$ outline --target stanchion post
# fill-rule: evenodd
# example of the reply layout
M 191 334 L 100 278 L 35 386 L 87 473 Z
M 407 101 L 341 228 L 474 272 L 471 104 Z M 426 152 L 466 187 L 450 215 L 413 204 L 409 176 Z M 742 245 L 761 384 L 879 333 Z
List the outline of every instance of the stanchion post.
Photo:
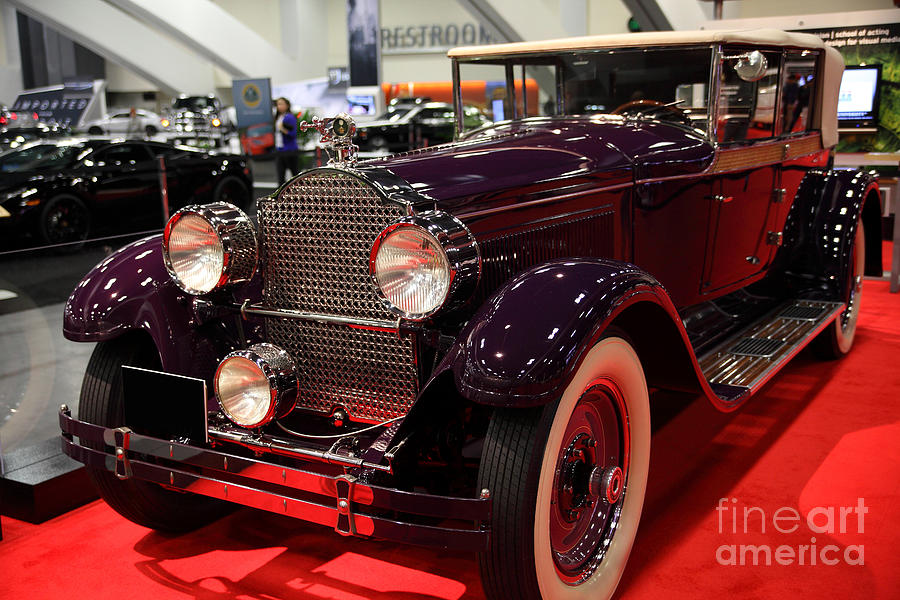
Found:
M 900 202 L 896 201 L 891 197 L 894 217 L 893 230 L 892 258 L 890 278 L 890 293 L 897 293 L 900 289 L 900 211 L 896 210 Z
M 159 156 L 159 181 L 161 201 L 163 220 L 163 227 L 168 222 L 170 215 L 169 201 L 168 197 L 166 168 L 164 155 Z

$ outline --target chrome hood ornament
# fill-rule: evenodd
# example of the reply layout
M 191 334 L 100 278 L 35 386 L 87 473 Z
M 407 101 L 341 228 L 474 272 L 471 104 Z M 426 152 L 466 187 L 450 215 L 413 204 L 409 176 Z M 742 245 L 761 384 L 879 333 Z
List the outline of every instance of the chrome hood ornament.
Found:
M 358 147 L 352 143 L 352 138 L 356 132 L 356 125 L 352 118 L 347 113 L 339 113 L 336 117 L 321 119 L 315 116 L 311 122 L 302 121 L 299 126 L 300 130 L 316 129 L 321 135 L 321 143 L 325 144 L 330 166 L 352 166 L 357 160 Z

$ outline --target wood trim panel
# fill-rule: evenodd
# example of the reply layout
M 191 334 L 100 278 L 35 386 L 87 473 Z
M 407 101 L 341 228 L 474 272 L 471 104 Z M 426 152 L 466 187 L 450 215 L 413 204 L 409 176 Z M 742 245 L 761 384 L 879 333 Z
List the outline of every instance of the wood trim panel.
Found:
M 719 173 L 779 163 L 822 151 L 821 135 L 817 132 L 808 136 L 780 140 L 736 148 L 718 149 L 708 173 Z

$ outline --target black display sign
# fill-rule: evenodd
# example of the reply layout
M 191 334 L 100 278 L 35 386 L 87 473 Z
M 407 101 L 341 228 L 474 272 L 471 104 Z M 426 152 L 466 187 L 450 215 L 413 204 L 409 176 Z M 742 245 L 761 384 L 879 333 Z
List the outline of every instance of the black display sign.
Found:
M 10 108 L 13 112 L 36 113 L 40 121 L 65 126 L 76 126 L 93 96 L 93 84 L 69 84 L 59 87 L 28 91 L 21 93 Z
M 379 31 L 379 7 L 378 0 L 347 0 L 350 86 L 374 86 L 380 83 L 378 35 Z

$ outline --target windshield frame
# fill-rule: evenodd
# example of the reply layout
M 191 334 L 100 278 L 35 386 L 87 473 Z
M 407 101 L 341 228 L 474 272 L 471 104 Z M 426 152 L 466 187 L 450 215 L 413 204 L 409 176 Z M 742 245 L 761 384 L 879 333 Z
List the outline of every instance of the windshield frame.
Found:
M 462 112 L 463 102 L 460 70 L 463 64 L 478 64 L 504 66 L 507 85 L 506 109 L 512 118 L 499 121 L 504 123 L 521 121 L 534 118 L 519 113 L 521 108 L 526 106 L 524 97 L 521 105 L 516 93 L 515 78 L 515 68 L 533 60 L 551 61 L 555 58 L 573 54 L 573 50 L 560 50 L 556 51 L 524 52 L 479 56 L 451 57 L 453 103 L 456 117 L 454 137 L 457 141 L 470 132 L 465 130 Z M 669 51 L 687 51 L 706 50 L 710 51 L 709 64 L 709 74 L 706 84 L 707 123 L 704 133 L 709 140 L 715 141 L 715 120 L 712 116 L 716 108 L 715 103 L 718 97 L 718 74 L 720 66 L 721 44 L 688 44 L 673 46 L 622 47 L 596 48 L 577 50 L 578 54 L 611 54 L 641 52 L 650 50 Z M 563 89 L 564 83 L 561 71 L 556 69 L 556 106 L 560 117 L 565 116 L 563 102 L 564 94 Z

